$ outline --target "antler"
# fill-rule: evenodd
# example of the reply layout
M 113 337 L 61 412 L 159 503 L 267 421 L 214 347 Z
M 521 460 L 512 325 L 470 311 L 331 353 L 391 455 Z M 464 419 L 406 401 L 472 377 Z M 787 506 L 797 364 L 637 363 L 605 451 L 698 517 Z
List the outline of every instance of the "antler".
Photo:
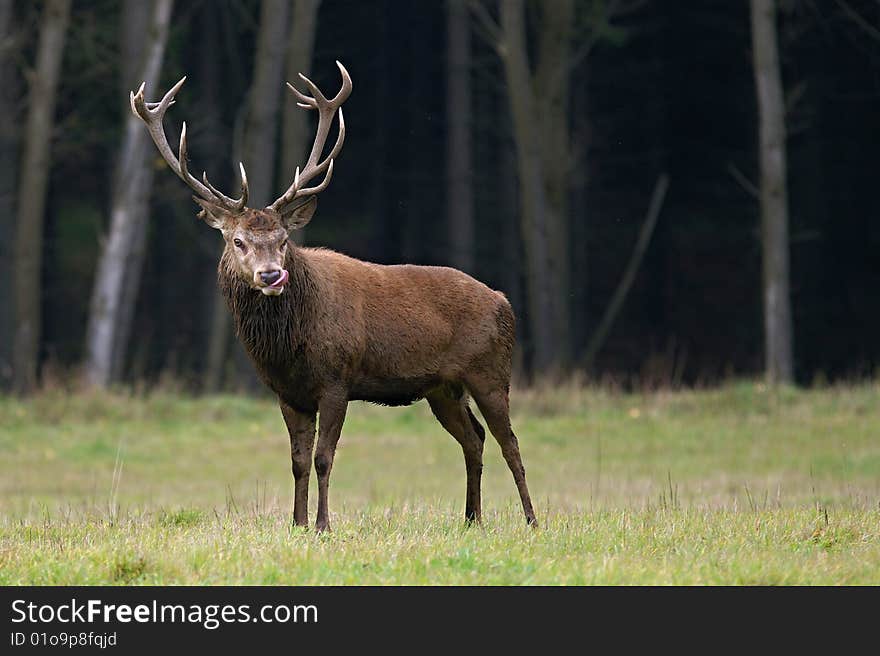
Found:
M 248 185 L 244 166 L 240 162 L 241 182 L 241 196 L 237 199 L 230 198 L 219 191 L 209 182 L 206 173 L 203 173 L 203 184 L 190 174 L 187 167 L 186 122 L 182 127 L 179 146 L 179 157 L 175 156 L 168 143 L 162 123 L 167 109 L 175 102 L 174 97 L 186 80 L 185 76 L 171 88 L 159 102 L 146 102 L 144 96 L 145 83 L 142 83 L 137 93 L 131 92 L 130 99 L 132 112 L 145 123 L 152 139 L 163 158 L 172 170 L 194 191 L 205 200 L 218 204 L 230 210 L 239 211 L 244 208 L 248 198 Z
M 286 192 L 269 206 L 270 209 L 280 212 L 295 199 L 320 193 L 327 187 L 332 176 L 334 160 L 340 151 L 345 137 L 345 126 L 341 106 L 352 92 L 352 83 L 349 73 L 340 62 L 336 61 L 342 77 L 342 87 L 335 97 L 329 100 L 325 97 L 313 82 L 303 75 L 299 75 L 312 94 L 312 97 L 302 93 L 289 83 L 287 85 L 299 100 L 298 106 L 307 109 L 318 109 L 319 119 L 315 140 L 306 164 L 300 172 L 299 166 L 296 170 L 293 182 Z M 327 157 L 319 163 L 333 119 L 337 109 L 339 116 L 338 136 L 335 145 Z M 305 184 L 326 170 L 324 178 L 319 185 L 306 188 Z

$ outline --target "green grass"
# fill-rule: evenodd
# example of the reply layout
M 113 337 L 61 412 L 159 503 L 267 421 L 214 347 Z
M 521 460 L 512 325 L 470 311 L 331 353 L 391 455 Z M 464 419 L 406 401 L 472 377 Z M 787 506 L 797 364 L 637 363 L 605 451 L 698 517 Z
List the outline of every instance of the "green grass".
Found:
M 435 422 L 424 402 L 403 410 L 351 404 L 331 481 L 331 534 L 320 535 L 289 527 L 292 487 L 287 436 L 278 408 L 269 401 L 229 396 L 194 399 L 164 391 L 145 395 L 46 392 L 28 401 L 0 397 L 0 584 L 277 584 L 880 584 L 880 386 L 770 391 L 760 384 L 738 383 L 717 390 L 631 394 L 568 386 L 551 391 L 521 391 L 513 394 L 513 424 L 518 434 L 541 527 L 537 532 L 525 527 L 513 482 L 494 440 L 486 442 L 483 494 L 484 526 L 467 529 L 463 521 L 464 467 L 459 447 Z

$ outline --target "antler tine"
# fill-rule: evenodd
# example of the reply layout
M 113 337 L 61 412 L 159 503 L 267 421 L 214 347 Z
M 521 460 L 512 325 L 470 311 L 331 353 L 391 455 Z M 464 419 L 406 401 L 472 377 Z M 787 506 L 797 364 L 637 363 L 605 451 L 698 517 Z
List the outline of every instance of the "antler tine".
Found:
M 225 195 L 210 183 L 205 172 L 203 172 L 203 183 L 222 204 L 233 210 L 240 210 L 245 206 L 247 199 L 247 183 L 246 174 L 243 173 L 242 180 L 242 193 L 240 199 L 234 199 Z M 183 122 L 181 133 L 178 159 L 183 176 L 195 179 L 188 173 L 187 159 L 186 123 Z M 242 163 L 240 163 L 241 170 L 244 171 Z
M 340 151 L 344 141 L 345 133 L 344 119 L 340 108 L 339 112 L 340 126 L 336 143 L 327 158 L 319 164 L 312 168 L 308 178 L 304 179 L 301 175 L 299 166 L 296 170 L 293 182 L 283 195 L 269 207 L 280 212 L 284 207 L 297 198 L 318 193 L 326 189 L 332 176 L 333 161 Z M 318 186 L 300 189 L 300 185 L 324 171 L 328 169 L 324 179 Z
M 142 101 L 143 99 L 143 93 L 145 86 L 145 82 L 142 82 L 137 92 L 130 92 L 130 103 L 131 111 L 136 115 L 140 117 L 135 98 L 139 96 Z
M 330 104 L 328 100 L 311 80 L 303 74 L 299 72 L 299 76 L 310 90 L 312 94 L 311 100 L 315 101 L 320 108 Z M 295 92 L 300 99 L 308 102 L 309 97 L 301 93 L 294 89 Z
M 298 106 L 309 109 L 317 109 L 318 104 L 315 98 L 305 95 L 288 82 L 287 86 L 297 97 L 301 102 L 296 103 Z
M 191 176 L 188 171 L 187 164 L 187 153 L 186 128 L 186 124 L 185 120 L 182 124 L 178 153 L 178 160 L 182 176 L 185 180 Z
M 243 163 L 239 162 L 241 181 L 241 196 L 240 200 L 242 208 L 246 205 L 248 198 L 249 194 L 249 190 L 247 176 Z
M 340 151 L 344 141 L 346 133 L 345 124 L 341 106 L 338 111 L 339 124 L 337 141 L 330 153 L 321 164 L 317 165 L 316 169 L 323 170 L 329 160 L 332 166 L 332 160 L 336 158 Z
M 299 190 L 295 197 L 301 197 L 314 195 L 323 191 L 329 184 L 332 177 L 334 160 L 330 159 L 325 176 L 321 183 L 313 187 Z
M 170 105 L 174 103 L 174 98 L 186 80 L 186 75 L 167 92 L 159 102 L 146 102 L 144 96 L 145 82 L 142 82 L 136 94 L 132 92 L 130 99 L 133 112 L 146 122 L 154 120 L 154 117 L 158 117 L 160 123 Z
M 177 158 L 171 148 L 164 131 L 163 120 L 168 108 L 175 102 L 175 96 L 187 79 L 184 75 L 163 97 L 159 102 L 146 102 L 144 96 L 145 83 L 141 84 L 137 92 L 130 93 L 130 103 L 132 112 L 144 122 L 153 141 L 163 158 L 172 170 L 192 189 L 203 199 L 217 203 L 231 210 L 240 210 L 245 206 L 247 199 L 247 186 L 246 175 L 242 179 L 242 196 L 238 199 L 233 199 L 221 193 L 208 182 L 204 175 L 204 185 L 189 173 L 187 163 L 186 123 L 183 122 Z
M 329 102 L 335 106 L 340 106 L 349 96 L 353 88 L 352 80 L 348 72 L 342 64 L 337 59 L 335 62 L 340 71 L 343 81 L 342 87 L 335 97 Z
M 338 110 L 339 124 L 337 139 L 331 151 L 324 160 L 312 167 L 308 176 L 303 182 L 310 180 L 323 172 L 330 166 L 332 166 L 332 162 L 338 155 L 343 145 L 346 133 L 344 118 L 341 106 Z M 306 195 L 306 190 L 302 190 L 299 195 Z
M 207 175 L 205 171 L 203 171 L 202 181 L 205 185 L 213 194 L 219 198 L 224 198 L 225 196 L 208 181 Z
M 238 199 L 234 199 L 225 195 L 210 183 L 206 173 L 203 171 L 202 181 L 207 188 L 226 206 L 230 209 L 237 210 L 241 210 L 246 204 L 249 192 L 246 174 L 242 163 L 240 163 L 240 170 L 242 174 L 241 195 Z
M 345 67 L 337 61 L 342 78 L 342 85 L 339 91 L 331 100 L 327 99 L 313 82 L 303 74 L 299 75 L 314 96 L 307 96 L 288 83 L 288 86 L 300 101 L 298 105 L 306 109 L 316 109 L 320 112 L 315 139 L 308 160 L 302 171 L 298 168 L 293 183 L 269 208 L 280 212 L 284 207 L 297 198 L 315 194 L 324 190 L 328 185 L 332 176 L 333 162 L 341 150 L 345 137 L 345 125 L 341 105 L 348 97 L 352 90 L 352 81 Z M 337 139 L 331 151 L 326 158 L 320 160 L 332 123 L 334 115 L 338 109 L 339 115 L 339 125 Z M 300 187 L 322 173 L 325 173 L 324 179 L 316 186 L 305 188 Z
M 324 141 L 326 141 L 326 133 L 329 132 L 329 121 L 324 128 L 324 137 L 321 143 L 321 149 L 316 152 L 314 149 L 307 164 L 308 173 L 301 182 L 305 183 L 323 172 L 338 155 L 344 142 L 346 133 L 344 119 L 341 106 L 338 111 L 339 120 L 338 137 L 331 151 L 325 159 L 319 163 L 313 162 L 323 149 Z M 319 132 L 322 126 L 319 121 Z M 304 193 L 299 195 L 305 195 Z
M 290 88 L 302 102 L 310 107 L 321 106 L 326 106 L 337 108 L 347 99 L 351 92 L 353 87 L 350 75 L 343 65 L 337 59 L 336 63 L 340 71 L 343 81 L 340 91 L 329 101 L 314 83 L 302 73 L 297 74 L 303 81 L 312 93 L 312 97 L 307 96 L 288 83 Z

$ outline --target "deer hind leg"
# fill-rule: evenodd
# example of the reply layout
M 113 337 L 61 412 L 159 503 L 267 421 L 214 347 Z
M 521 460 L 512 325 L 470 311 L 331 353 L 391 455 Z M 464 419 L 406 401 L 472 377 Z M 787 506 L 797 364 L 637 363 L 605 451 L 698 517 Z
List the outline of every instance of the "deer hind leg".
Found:
M 430 393 L 427 398 L 433 413 L 441 424 L 460 444 L 463 450 L 466 468 L 467 484 L 465 515 L 468 522 L 481 522 L 481 489 L 482 457 L 485 434 L 484 430 L 468 407 L 467 399 L 462 390 L 443 388 Z
M 509 401 L 507 389 L 482 388 L 478 385 L 468 386 L 490 430 L 500 446 L 504 457 L 512 474 L 520 496 L 527 523 L 536 527 L 537 524 L 526 480 L 525 472 L 518 445 L 518 440 L 511 428 L 509 416 Z
M 308 527 L 308 496 L 312 454 L 315 438 L 315 428 L 316 420 L 315 413 L 306 413 L 300 412 L 280 401 L 281 410 L 289 433 L 291 449 L 292 470 L 294 481 L 294 525 Z
M 316 523 L 316 531 L 330 530 L 329 519 L 328 498 L 329 478 L 333 463 L 336 447 L 339 439 L 347 408 L 347 398 L 343 395 L 330 395 L 321 399 L 319 403 L 319 435 L 314 457 L 315 470 L 318 477 L 318 503 Z

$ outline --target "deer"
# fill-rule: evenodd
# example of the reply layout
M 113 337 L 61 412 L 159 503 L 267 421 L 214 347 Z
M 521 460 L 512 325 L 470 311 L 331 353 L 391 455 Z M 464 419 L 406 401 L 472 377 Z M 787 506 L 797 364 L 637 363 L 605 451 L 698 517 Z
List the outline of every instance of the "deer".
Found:
M 343 82 L 338 93 L 329 101 L 308 77 L 299 75 L 311 96 L 287 84 L 301 108 L 317 111 L 317 128 L 310 154 L 301 170 L 298 166 L 288 189 L 266 208 L 248 208 L 248 180 L 243 163 L 239 163 L 241 188 L 239 198 L 228 197 L 212 185 L 204 172 L 201 182 L 188 171 L 186 123 L 182 126 L 177 156 L 169 145 L 162 121 L 187 77 L 182 78 L 157 102 L 146 102 L 144 84 L 129 96 L 132 110 L 144 123 L 163 160 L 194 193 L 198 219 L 221 232 L 225 245 L 218 266 L 218 284 L 233 319 L 235 331 L 263 383 L 276 395 L 289 434 L 294 490 L 293 523 L 307 529 L 309 484 L 312 462 L 319 483 L 315 531 L 330 530 L 328 499 L 329 480 L 349 401 L 364 401 L 389 406 L 405 406 L 425 398 L 435 418 L 463 449 L 466 473 L 465 522 L 481 523 L 481 482 L 485 430 L 468 405 L 472 397 L 500 448 L 515 482 L 527 523 L 537 526 L 518 443 L 509 419 L 509 395 L 515 332 L 515 316 L 506 296 L 459 270 L 441 266 L 382 265 L 359 260 L 328 249 L 298 246 L 290 236 L 308 224 L 316 211 L 318 195 L 328 187 L 345 138 L 345 124 L 341 106 L 352 91 L 352 79 L 344 66 L 336 61 Z M 337 140 L 328 155 L 322 158 L 335 116 L 339 116 Z

